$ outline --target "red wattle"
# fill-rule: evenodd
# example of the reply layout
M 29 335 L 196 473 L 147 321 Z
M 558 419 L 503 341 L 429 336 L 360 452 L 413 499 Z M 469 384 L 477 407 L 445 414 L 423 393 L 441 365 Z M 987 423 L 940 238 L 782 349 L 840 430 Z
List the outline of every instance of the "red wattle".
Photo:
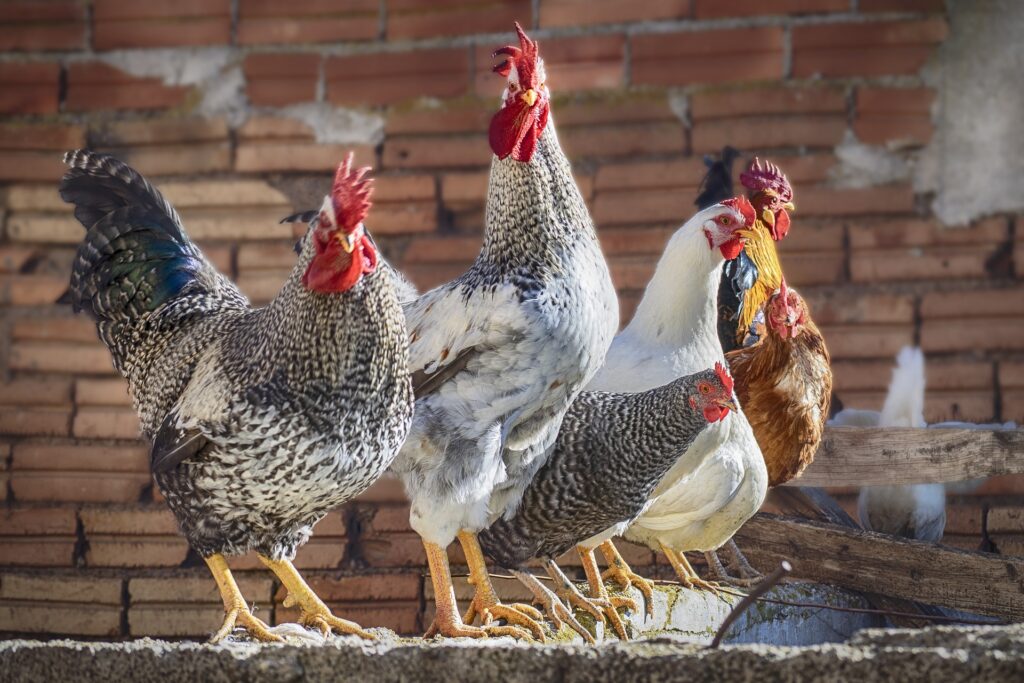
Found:
M 733 239 L 721 245 L 720 250 L 721 253 L 726 260 L 733 260 L 739 255 L 743 248 L 743 243 L 738 239 Z
M 513 101 L 506 103 L 492 118 L 489 129 L 489 140 L 492 150 L 500 160 L 511 156 L 519 162 L 529 162 L 536 148 L 537 139 L 547 122 L 548 108 L 545 102 L 532 107 L 517 97 Z
M 711 405 L 704 407 L 703 412 L 704 417 L 709 423 L 713 423 L 723 419 L 728 414 L 729 410 L 723 406 L 715 405 Z
M 778 212 L 775 217 L 775 224 L 770 229 L 773 240 L 779 241 L 786 237 L 791 223 L 790 218 L 787 211 L 783 209 Z

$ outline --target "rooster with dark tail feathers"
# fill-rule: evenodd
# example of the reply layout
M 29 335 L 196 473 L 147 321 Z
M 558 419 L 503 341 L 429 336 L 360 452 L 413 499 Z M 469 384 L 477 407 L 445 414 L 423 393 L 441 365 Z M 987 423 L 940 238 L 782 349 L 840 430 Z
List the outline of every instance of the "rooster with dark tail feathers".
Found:
M 224 601 L 225 619 L 214 641 L 241 627 L 259 641 L 282 639 L 252 614 L 224 558 L 254 551 L 289 591 L 287 603 L 299 605 L 303 626 L 371 637 L 355 623 L 334 616 L 303 580 L 292 564 L 296 549 L 309 539 L 313 525 L 332 509 L 368 488 L 392 463 L 409 429 L 413 407 L 405 321 L 389 268 L 383 266 L 362 222 L 370 207 L 368 169 L 352 170 L 350 157 L 339 167 L 333 186 L 304 239 L 295 269 L 268 306 L 254 309 L 233 283 L 217 271 L 189 239 L 174 208 L 136 171 L 110 156 L 77 150 L 65 156 L 69 169 L 59 187 L 87 232 L 74 261 L 70 291 L 72 304 L 92 316 L 118 370 L 125 376 L 146 437 L 152 441 L 151 467 L 188 543 L 208 564 Z

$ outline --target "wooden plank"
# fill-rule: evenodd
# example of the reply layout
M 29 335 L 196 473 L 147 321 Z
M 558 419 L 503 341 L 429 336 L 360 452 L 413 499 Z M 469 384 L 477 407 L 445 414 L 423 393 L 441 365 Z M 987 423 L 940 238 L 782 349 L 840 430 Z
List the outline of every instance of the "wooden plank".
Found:
M 1018 621 L 1024 619 L 1024 559 L 983 553 L 976 553 L 829 524 L 760 513 L 746 523 L 736 535 L 737 542 L 759 568 L 775 566 L 784 558 L 793 564 L 793 577 L 828 584 Z
M 1024 430 L 913 429 L 900 428 L 829 427 L 813 462 L 802 475 L 786 484 L 800 486 L 849 486 L 930 483 L 944 483 L 1005 474 L 1024 474 Z

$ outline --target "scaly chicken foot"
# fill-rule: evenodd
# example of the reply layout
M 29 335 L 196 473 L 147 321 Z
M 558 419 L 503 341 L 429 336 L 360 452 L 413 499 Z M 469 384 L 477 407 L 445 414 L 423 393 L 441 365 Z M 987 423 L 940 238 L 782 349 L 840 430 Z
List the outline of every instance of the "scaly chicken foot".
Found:
M 577 550 L 581 558 L 591 592 L 591 596 L 607 602 L 608 606 L 603 609 L 605 620 L 612 625 L 620 640 L 625 641 L 630 640 L 629 635 L 618 611 L 618 607 L 623 606 L 623 601 L 631 604 L 631 609 L 635 610 L 636 606 L 634 601 L 628 598 L 624 600 L 616 600 L 610 597 L 601 577 L 600 571 L 595 558 L 593 548 L 578 546 Z
M 259 558 L 281 581 L 288 593 L 284 603 L 284 607 L 299 606 L 300 610 L 299 622 L 302 626 L 317 629 L 326 639 L 334 631 L 344 634 L 352 634 L 368 640 L 375 640 L 374 635 L 362 629 L 359 624 L 335 616 L 326 605 L 308 585 L 291 562 L 287 560 L 274 560 L 260 554 Z
M 738 577 L 731 575 L 723 565 L 720 559 L 715 551 L 709 551 L 705 553 L 705 557 L 711 570 L 719 581 L 741 588 L 748 588 L 762 581 L 764 576 L 751 567 L 734 541 L 730 540 L 727 545 L 734 561 L 730 563 L 730 568 L 735 570 L 741 575 Z
M 541 621 L 543 614 L 531 606 L 523 604 L 503 605 L 497 595 L 490 578 L 483 552 L 475 533 L 463 530 L 459 532 L 458 539 L 463 548 L 469 570 L 468 583 L 474 587 L 474 595 L 463 621 L 470 624 L 478 615 L 483 625 L 487 626 L 496 619 L 501 619 L 511 626 L 518 626 L 530 633 L 533 639 L 545 643 L 545 636 Z
M 706 581 L 700 577 L 690 564 L 684 554 L 673 549 L 663 544 L 660 544 L 663 552 L 669 561 L 683 586 L 692 589 L 706 590 L 717 596 L 720 592 L 721 586 L 714 582 Z
M 236 627 L 244 628 L 255 640 L 262 642 L 283 642 L 284 638 L 271 632 L 267 624 L 253 616 L 232 575 L 223 555 L 218 553 L 204 558 L 216 582 L 224 604 L 225 618 L 219 630 L 211 636 L 209 643 L 218 643 L 233 632 Z
M 602 580 L 615 580 L 624 591 L 634 585 L 641 592 L 645 603 L 645 613 L 647 617 L 653 616 L 653 599 L 654 583 L 632 571 L 611 540 L 601 543 L 600 548 L 609 567 L 601 576 Z M 632 609 L 636 609 L 635 602 Z
M 606 624 L 605 611 L 613 608 L 609 600 L 602 598 L 588 598 L 581 593 L 576 586 L 562 571 L 553 560 L 548 560 L 543 563 L 545 568 L 555 585 L 554 593 L 566 604 L 582 609 L 592 615 L 596 621 Z
M 435 596 L 435 617 L 423 638 L 433 638 L 434 636 L 484 638 L 491 636 L 511 636 L 517 638 L 530 638 L 530 633 L 516 626 L 489 626 L 479 627 L 465 624 L 460 616 L 455 597 L 446 550 L 439 545 L 423 540 Z
M 531 573 L 514 569 L 513 574 L 525 586 L 529 589 L 534 596 L 535 603 L 542 606 L 546 614 L 553 624 L 556 633 L 561 630 L 563 624 L 567 624 L 590 644 L 596 644 L 596 640 L 593 635 L 582 626 L 576 619 L 572 611 L 552 591 L 542 584 L 540 580 Z

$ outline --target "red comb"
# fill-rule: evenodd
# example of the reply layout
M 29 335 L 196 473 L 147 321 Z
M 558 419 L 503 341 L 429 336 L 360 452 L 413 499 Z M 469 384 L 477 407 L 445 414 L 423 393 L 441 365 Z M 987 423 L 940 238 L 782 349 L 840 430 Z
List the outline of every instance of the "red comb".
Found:
M 510 46 L 504 46 L 494 51 L 492 57 L 503 55 L 509 57 L 492 68 L 494 72 L 507 77 L 514 62 L 518 73 L 520 83 L 524 89 L 535 88 L 538 84 L 534 82 L 537 62 L 539 55 L 539 49 L 537 43 L 528 37 L 518 22 L 515 22 L 515 28 L 519 38 L 520 47 Z
M 373 179 L 365 176 L 371 171 L 371 167 L 363 167 L 353 171 L 352 167 L 353 159 L 353 153 L 349 152 L 344 161 L 339 165 L 335 175 L 331 191 L 331 198 L 338 226 L 348 232 L 352 232 L 365 219 L 372 204 L 370 199 L 373 189 Z
M 786 281 L 784 277 L 781 280 L 779 293 L 783 300 L 788 300 L 788 289 Z
M 715 368 L 715 372 L 726 391 L 731 394 L 733 390 L 733 379 L 726 368 L 722 364 L 721 362 L 716 362 Z
M 742 184 L 752 192 L 771 190 L 780 198 L 783 203 L 791 201 L 793 196 L 792 188 L 785 174 L 774 164 L 765 160 L 763 164 L 756 156 L 747 170 L 741 174 L 740 179 Z
M 746 197 L 742 196 L 737 196 L 730 199 L 723 201 L 722 204 L 731 208 L 739 212 L 744 217 L 744 227 L 752 227 L 756 219 L 756 214 L 754 208 Z

